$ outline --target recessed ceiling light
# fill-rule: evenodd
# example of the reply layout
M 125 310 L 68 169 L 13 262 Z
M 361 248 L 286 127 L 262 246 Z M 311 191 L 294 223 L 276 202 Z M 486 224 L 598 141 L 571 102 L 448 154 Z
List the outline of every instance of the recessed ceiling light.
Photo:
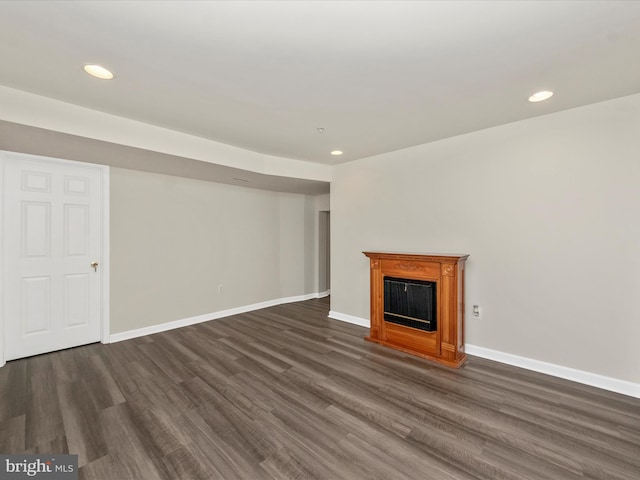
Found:
M 338 156 L 343 154 L 343 151 L 337 150 L 333 150 L 335 151 L 330 151 L 331 155 Z
M 113 79 L 114 76 L 112 72 L 103 67 L 99 65 L 95 65 L 85 65 L 84 70 L 89 74 L 95 77 L 106 80 Z
M 549 99 L 552 95 L 553 97 L 553 92 L 551 91 L 542 91 L 535 93 L 528 98 L 529 102 L 534 102 L 532 103 L 543 101 Z

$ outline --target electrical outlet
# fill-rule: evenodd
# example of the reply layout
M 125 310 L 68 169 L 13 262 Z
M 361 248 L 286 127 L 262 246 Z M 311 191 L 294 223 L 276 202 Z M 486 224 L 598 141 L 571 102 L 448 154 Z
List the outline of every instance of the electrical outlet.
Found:
M 217 288 L 218 290 L 218 294 L 222 294 L 224 291 L 224 286 L 223 284 L 219 284 Z
M 479 305 L 475 304 L 473 305 L 472 306 L 472 317 L 475 319 L 481 319 L 482 313 L 481 308 Z

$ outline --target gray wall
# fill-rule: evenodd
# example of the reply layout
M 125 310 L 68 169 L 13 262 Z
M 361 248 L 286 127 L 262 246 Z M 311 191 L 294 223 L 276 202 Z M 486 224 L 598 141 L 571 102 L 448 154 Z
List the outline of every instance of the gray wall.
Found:
M 253 189 L 158 174 L 115 168 L 111 168 L 111 334 L 281 298 L 313 293 L 313 271 L 306 271 L 306 266 L 313 267 L 313 211 L 306 206 L 314 203 L 314 197 Z M 224 284 L 224 293 L 218 293 L 219 284 Z
M 469 253 L 466 288 L 466 342 L 474 345 L 633 382 L 640 382 L 640 215 L 640 94 L 498 127 L 337 166 L 331 184 L 332 258 L 332 311 L 369 319 L 368 259 L 361 254 L 364 250 Z M 474 321 L 468 312 L 472 304 L 482 305 L 483 319 Z

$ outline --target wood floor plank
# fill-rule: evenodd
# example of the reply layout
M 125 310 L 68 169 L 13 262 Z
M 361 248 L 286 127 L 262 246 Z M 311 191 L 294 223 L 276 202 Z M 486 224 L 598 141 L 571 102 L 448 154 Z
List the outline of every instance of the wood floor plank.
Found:
M 28 385 L 27 367 L 28 363 L 25 359 L 6 363 L 6 367 L 0 368 L 0 422 L 8 421 L 18 416 L 26 414 Z
M 259 463 L 263 458 L 263 448 L 255 445 L 262 445 L 262 441 L 258 439 L 248 447 L 243 446 L 243 434 L 237 432 L 237 428 L 244 428 L 234 426 L 229 429 L 225 428 L 225 420 L 217 414 L 215 408 L 209 407 L 204 407 L 195 411 L 187 412 L 182 418 L 187 420 L 183 428 L 189 435 L 191 439 L 191 444 L 195 445 L 200 451 L 205 452 L 216 473 L 216 478 L 224 479 L 228 478 L 251 479 L 261 480 L 270 478 Z
M 0 452 L 10 452 L 23 451 L 26 449 L 25 444 L 25 415 L 20 415 L 0 423 L 0 432 L 3 432 L 0 436 Z
M 138 412 L 133 410 L 129 403 L 121 403 L 103 410 L 100 414 L 100 428 L 107 445 L 109 461 L 119 466 L 111 478 L 116 478 L 116 474 L 124 475 L 119 478 L 142 478 L 154 480 L 171 478 L 163 469 L 159 468 L 162 456 L 145 429 L 141 427 Z
M 497 480 L 640 480 L 640 400 L 471 356 L 459 371 L 364 341 L 368 329 L 328 319 L 328 298 L 307 301 L 282 305 L 108 345 L 96 344 L 10 362 L 0 370 L 0 450 L 4 453 L 79 453 L 80 480 L 140 479 L 153 480 L 264 479 Z
M 25 399 L 26 412 L 25 431 L 25 445 L 27 449 L 49 444 L 52 440 L 65 436 L 65 428 L 63 424 L 62 410 L 58 397 L 56 379 L 52 365 L 52 355 L 34 357 L 27 362 L 27 367 L 25 371 L 27 388 Z
M 176 351 L 174 349 L 173 353 L 162 345 L 154 341 L 139 347 L 163 373 L 175 383 L 179 383 L 191 377 L 189 372 L 185 367 L 184 359 L 176 355 Z
M 416 472 L 420 472 L 421 478 L 428 480 L 473 480 L 475 477 L 455 468 L 451 465 L 442 461 L 412 444 L 405 442 L 403 438 L 395 435 L 389 435 L 387 430 L 377 424 L 364 420 L 351 412 L 346 411 L 339 407 L 332 405 L 327 408 L 327 412 L 348 430 L 351 442 L 355 444 L 354 437 L 375 447 L 379 447 L 392 456 L 394 465 L 405 473 L 410 478 L 415 478 Z
M 93 462 L 86 464 L 79 468 L 78 474 L 80 479 L 85 480 L 102 480 L 108 478 L 113 478 L 116 474 L 120 479 L 122 474 L 119 468 L 119 465 L 115 462 L 111 456 L 107 455 Z
M 58 395 L 54 397 L 59 400 L 59 405 L 65 405 L 59 410 L 64 423 L 64 430 L 69 450 L 78 455 L 78 466 L 82 466 L 108 454 L 107 446 L 103 436 L 103 431 L 100 427 L 99 414 L 90 391 L 90 385 L 82 380 L 74 382 L 58 384 Z
M 87 361 L 83 364 L 83 378 L 89 385 L 88 389 L 91 395 L 97 410 L 101 410 L 125 401 L 125 398 L 104 361 L 99 355 L 91 355 Z

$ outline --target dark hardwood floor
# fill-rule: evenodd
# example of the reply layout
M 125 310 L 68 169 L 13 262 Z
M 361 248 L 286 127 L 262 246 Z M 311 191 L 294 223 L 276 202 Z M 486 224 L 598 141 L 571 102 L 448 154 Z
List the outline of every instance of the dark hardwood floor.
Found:
M 110 345 L 96 344 L 11 362 L 0 370 L 0 453 L 79 453 L 80 479 L 315 479 L 554 479 L 640 479 L 640 400 L 472 357 L 461 370 L 453 370 L 363 341 L 366 329 L 327 319 L 328 299 L 323 299 L 279 306 Z

